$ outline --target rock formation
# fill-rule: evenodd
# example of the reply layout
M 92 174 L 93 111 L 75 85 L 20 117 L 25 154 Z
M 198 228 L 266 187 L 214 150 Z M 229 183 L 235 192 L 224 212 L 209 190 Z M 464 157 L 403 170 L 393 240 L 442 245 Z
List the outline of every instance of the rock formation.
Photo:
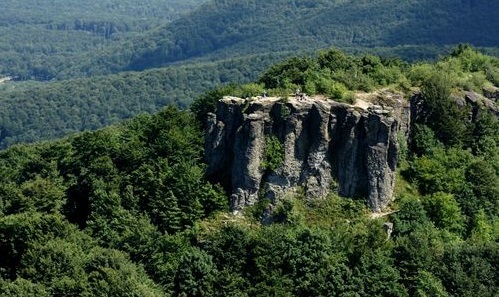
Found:
M 492 99 L 490 99 L 475 92 L 464 91 L 464 97 L 465 101 L 471 108 L 471 113 L 472 115 L 471 120 L 474 121 L 478 118 L 478 114 L 483 110 L 487 110 L 493 114 L 497 117 L 499 117 L 499 108 Z M 489 94 L 490 98 L 494 98 L 493 95 Z
M 402 94 L 387 92 L 379 92 L 358 98 L 356 105 L 344 104 L 318 97 L 310 98 L 262 98 L 244 99 L 232 97 L 226 97 L 218 102 L 216 114 L 210 114 L 207 127 L 205 154 L 208 165 L 208 174 L 211 179 L 222 183 L 231 192 L 231 210 L 237 211 L 255 203 L 262 197 L 268 197 L 274 203 L 288 191 L 293 191 L 300 187 L 305 191 L 307 199 L 322 198 L 332 190 L 345 197 L 365 197 L 373 211 L 379 212 L 392 200 L 399 147 L 399 136 L 405 137 L 408 132 L 409 118 L 409 107 Z M 262 165 L 269 157 L 269 139 L 278 139 L 282 149 L 278 154 L 283 161 L 271 170 Z

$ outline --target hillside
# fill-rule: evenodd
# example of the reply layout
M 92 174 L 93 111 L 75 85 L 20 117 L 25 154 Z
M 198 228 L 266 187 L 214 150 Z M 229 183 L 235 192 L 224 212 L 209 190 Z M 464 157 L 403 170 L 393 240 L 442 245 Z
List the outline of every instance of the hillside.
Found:
M 47 139 L 87 129 L 95 129 L 142 112 L 153 112 L 170 103 L 185 107 L 200 93 L 217 84 L 242 83 L 255 79 L 263 69 L 287 56 L 301 54 L 313 57 L 319 48 L 341 47 L 350 53 L 365 54 L 378 54 L 384 57 L 399 57 L 407 60 L 434 59 L 439 55 L 449 53 L 457 42 L 470 42 L 488 53 L 498 54 L 497 44 L 497 3 L 489 1 L 468 1 L 446 0 L 436 4 L 426 0 L 400 2 L 392 0 L 378 1 L 254 1 L 215 0 L 211 1 L 142 1 L 138 4 L 132 0 L 118 2 L 111 0 L 83 3 L 76 1 L 12 1 L 8 0 L 0 14 L 0 31 L 4 37 L 0 43 L 0 73 L 27 83 L 0 83 L 0 147 L 17 143 Z M 118 74 L 123 71 L 145 69 L 167 67 L 151 71 Z M 28 83 L 31 79 L 51 82 L 46 84 Z M 154 95 L 140 94 L 149 87 Z M 52 121 L 45 120 L 45 114 L 51 114 Z M 136 86 L 132 92 L 128 86 Z
M 479 53 L 467 46 L 461 46 L 435 63 L 407 64 L 370 55 L 351 56 L 334 49 L 323 52 L 316 57 L 294 57 L 271 67 L 256 82 L 211 89 L 193 103 L 191 112 L 168 107 L 153 115 L 140 115 L 122 123 L 92 132 L 84 132 L 62 139 L 29 145 L 16 145 L 0 152 L 0 297 L 97 296 L 360 296 L 441 296 L 450 297 L 471 296 L 496 297 L 499 286 L 498 253 L 499 247 L 499 120 L 491 111 L 499 96 L 499 60 Z M 338 107 L 337 119 L 343 113 L 360 114 L 361 105 L 353 106 L 354 100 L 371 96 L 384 105 L 386 97 L 376 95 L 395 93 L 402 95 L 395 99 L 415 105 L 409 133 L 399 137 L 393 200 L 382 215 L 373 217 L 361 192 L 353 198 L 340 197 L 342 184 L 327 183 L 329 192 L 321 199 L 305 188 L 277 197 L 271 197 L 261 190 L 235 215 L 229 213 L 229 197 L 222 187 L 207 180 L 208 168 L 204 161 L 202 121 L 215 110 L 219 119 L 230 120 L 231 113 L 246 122 L 241 129 L 217 123 L 218 128 L 259 130 L 275 134 L 256 139 L 225 141 L 225 146 L 236 145 L 239 158 L 252 153 L 251 146 L 263 146 L 261 157 L 251 168 L 271 178 L 282 171 L 286 154 L 314 153 L 316 142 L 330 141 L 331 148 L 363 142 L 362 126 L 334 139 L 320 138 L 314 125 L 323 124 L 301 111 L 311 102 L 311 113 L 320 116 L 317 105 Z M 275 126 L 265 130 L 257 113 L 270 113 L 292 129 L 286 130 Z M 214 104 L 227 94 L 249 99 L 237 99 L 242 105 L 216 110 Z M 286 99 L 297 87 L 316 97 Z M 382 152 L 384 132 L 371 134 L 375 146 Z M 288 139 L 300 144 L 293 149 L 284 144 Z M 372 108 L 390 117 L 388 109 Z M 275 104 L 271 111 L 260 109 L 270 103 Z M 352 124 L 363 119 L 346 116 Z M 352 162 L 355 170 L 367 164 Z M 288 177 L 302 172 L 294 170 L 285 173 Z M 270 96 L 266 100 L 258 98 L 264 91 Z M 284 140 L 279 130 L 287 133 Z M 245 168 L 235 167 L 239 173 Z
M 38 83 L 26 82 L 8 82 L 0 85 L 0 149 L 18 143 L 27 143 L 61 137 L 69 134 L 87 130 L 94 130 L 132 117 L 141 113 L 153 113 L 168 105 L 173 105 L 185 109 L 192 103 L 193 99 L 208 90 L 221 84 L 236 83 L 245 83 L 255 79 L 270 65 L 284 56 L 277 54 L 260 54 L 231 59 L 167 67 L 139 72 L 126 72 L 110 75 L 59 81 Z
M 9 75 L 24 80 L 28 79 L 45 80 L 66 77 L 63 73 L 70 68 L 82 63 L 82 57 L 87 53 L 93 53 L 100 48 L 109 46 L 121 40 L 136 36 L 158 26 L 162 26 L 169 23 L 204 2 L 203 0 L 148 0 L 144 1 L 130 0 L 90 0 L 86 1 L 72 0 L 47 0 L 43 1 L 27 0 L 18 1 L 10 0 L 4 0 L 0 12 L 0 70 L 0 76 Z
M 333 46 L 344 48 L 356 48 L 391 47 L 412 45 L 422 47 L 429 45 L 441 46 L 462 43 L 470 43 L 476 46 L 495 47 L 499 45 L 499 36 L 497 31 L 499 15 L 499 3 L 492 1 L 476 1 L 446 0 L 437 2 L 426 0 L 401 1 L 391 0 L 365 1 L 346 1 L 330 0 L 314 1 L 300 0 L 294 1 L 217 0 L 211 1 L 189 14 L 130 43 L 122 50 L 116 49 L 99 57 L 99 61 L 114 61 L 104 71 L 116 71 L 130 69 L 137 70 L 160 66 L 172 62 L 207 56 L 213 58 L 262 52 L 318 49 Z M 416 58 L 407 52 L 409 58 Z
M 65 79 L 74 77 L 115 73 L 125 70 L 140 70 L 159 67 L 170 63 L 198 59 L 211 60 L 265 52 L 316 50 L 335 46 L 351 51 L 396 48 L 387 52 L 412 60 L 436 56 L 442 53 L 441 46 L 468 43 L 478 47 L 496 47 L 499 42 L 498 32 L 499 6 L 495 1 L 472 0 L 444 0 L 437 3 L 427 0 L 396 1 L 392 0 L 363 1 L 325 0 L 319 1 L 297 0 L 293 1 L 225 0 L 160 1 L 150 0 L 138 4 L 131 0 L 116 5 L 116 0 L 97 1 L 84 5 L 77 1 L 69 2 L 51 1 L 47 3 L 9 0 L 0 15 L 0 29 L 4 37 L 1 44 L 0 72 L 23 79 Z

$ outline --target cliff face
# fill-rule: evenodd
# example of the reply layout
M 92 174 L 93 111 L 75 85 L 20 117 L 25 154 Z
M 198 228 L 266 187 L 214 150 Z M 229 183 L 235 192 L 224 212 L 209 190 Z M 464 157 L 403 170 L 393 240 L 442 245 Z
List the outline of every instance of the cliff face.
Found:
M 373 211 L 381 211 L 392 199 L 399 146 L 398 141 L 399 136 L 407 136 L 409 121 L 409 109 L 401 94 L 389 93 L 377 93 L 372 104 L 358 99 L 358 106 L 339 103 L 321 98 L 289 99 L 267 98 L 248 100 L 232 97 L 226 97 L 218 103 L 216 114 L 211 114 L 208 121 L 205 153 L 208 165 L 208 174 L 211 179 L 221 182 L 231 191 L 231 210 L 237 211 L 258 201 L 259 197 L 268 197 L 275 203 L 282 195 L 299 187 L 305 189 L 308 199 L 321 198 L 332 190 L 345 197 L 366 197 L 370 206 Z M 280 154 L 284 161 L 273 171 L 262 165 L 268 154 L 270 138 L 278 139 L 282 147 Z

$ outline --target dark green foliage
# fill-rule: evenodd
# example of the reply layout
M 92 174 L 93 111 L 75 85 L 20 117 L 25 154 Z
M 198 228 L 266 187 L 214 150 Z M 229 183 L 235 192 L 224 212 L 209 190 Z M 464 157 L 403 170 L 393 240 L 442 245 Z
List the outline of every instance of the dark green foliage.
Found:
M 468 44 L 460 44 L 450 53 L 449 58 L 455 58 L 459 60 L 461 65 L 461 70 L 469 72 L 477 72 L 482 70 L 487 70 L 491 63 L 490 58 L 486 56 L 482 55 Z
M 372 91 L 375 87 L 395 86 L 404 84 L 406 80 L 403 73 L 402 63 L 395 63 L 388 59 L 381 60 L 379 57 L 371 55 L 355 56 L 348 55 L 340 50 L 334 48 L 329 50 L 319 52 L 318 56 L 313 58 L 307 57 L 289 59 L 272 67 L 260 77 L 259 82 L 264 84 L 266 88 L 277 90 L 272 92 L 283 92 L 286 96 L 298 90 L 302 91 L 310 95 L 323 94 L 332 99 L 343 102 L 353 103 L 352 94 L 348 90 Z
M 497 149 L 499 146 L 499 122 L 496 117 L 492 114 L 487 112 L 481 112 L 478 117 L 474 125 L 472 133 L 471 144 L 469 144 L 474 154 L 483 156 L 487 156 L 492 159 L 496 158 L 499 154 Z
M 280 140 L 274 135 L 266 136 L 265 141 L 265 145 L 264 158 L 261 164 L 262 169 L 270 172 L 276 170 L 283 164 L 284 160 L 284 148 Z
M 427 225 L 429 222 L 426 212 L 422 203 L 417 197 L 407 196 L 402 198 L 399 207 L 400 207 L 399 211 L 394 217 L 394 232 L 398 235 L 405 235 L 412 232 L 419 226 L 423 225 Z
M 406 3 L 398 3 L 393 0 L 364 2 L 319 1 L 315 3 L 301 2 L 285 2 L 274 0 L 263 3 L 255 1 L 197 0 L 185 1 L 173 0 L 121 1 L 113 0 L 80 2 L 76 1 L 57 1 L 41 4 L 35 1 L 19 1 L 7 0 L 0 15 L 0 31 L 4 37 L 1 44 L 2 51 L 0 73 L 20 78 L 45 80 L 114 73 L 125 70 L 141 70 L 160 67 L 173 62 L 203 58 L 209 60 L 267 52 L 291 52 L 321 49 L 333 44 L 346 49 L 361 51 L 366 49 L 404 56 L 409 58 L 434 57 L 443 52 L 434 45 L 442 46 L 468 42 L 478 46 L 496 46 L 498 38 L 495 31 L 497 3 L 479 1 L 472 6 L 451 0 L 440 1 L 437 5 L 428 0 Z M 425 26 L 420 25 L 420 20 L 425 20 Z
M 460 88 L 467 88 L 479 92 L 485 87 L 493 82 L 487 80 L 484 75 L 487 69 L 497 67 L 497 60 L 479 53 L 468 45 L 460 45 L 448 56 L 433 66 L 416 65 L 409 75 L 413 83 L 421 85 L 422 93 L 421 111 L 417 116 L 411 138 L 411 149 L 413 154 L 409 161 L 409 169 L 404 172 L 418 187 L 422 194 L 427 195 L 422 199 L 429 217 L 437 227 L 458 233 L 463 232 L 468 236 L 475 232 L 479 238 L 491 238 L 486 230 L 497 216 L 499 196 L 497 186 L 499 162 L 498 151 L 499 122 L 496 117 L 485 108 L 476 109 L 472 117 L 467 106 L 459 106 L 453 98 Z M 479 225 L 480 231 L 473 231 Z M 474 81 L 478 77 L 482 77 L 479 81 Z
M 121 206 L 125 212 L 134 213 L 140 211 L 145 211 L 153 223 L 162 231 L 173 232 L 190 225 L 199 218 L 208 215 L 213 211 L 223 209 L 227 203 L 218 190 L 204 181 L 202 166 L 199 162 L 201 155 L 202 139 L 191 116 L 184 112 L 180 112 L 172 108 L 167 108 L 155 116 L 143 116 L 129 123 L 123 131 L 104 130 L 93 133 L 86 133 L 73 139 L 72 143 L 76 150 L 72 162 L 65 164 L 79 183 L 69 188 L 71 194 L 67 210 L 68 218 L 77 221 L 82 227 L 88 219 L 109 221 L 112 217 L 124 216 L 119 211 Z M 134 147 L 129 147 L 128 138 L 133 141 Z M 114 204 L 112 208 L 109 204 L 112 200 Z M 98 210 L 91 215 L 92 209 Z M 100 164 L 97 168 L 91 164 Z
M 422 94 L 425 106 L 424 105 L 425 118 L 424 122 L 428 124 L 435 132 L 438 139 L 446 145 L 460 145 L 467 137 L 468 128 L 466 125 L 466 111 L 461 108 L 454 102 L 450 98 L 452 85 L 450 80 L 442 73 L 436 73 L 423 82 L 422 88 Z
M 452 194 L 448 194 L 440 192 L 438 192 L 428 196 L 423 197 L 423 204 L 425 208 L 427 214 L 430 219 L 436 227 L 446 229 L 450 231 L 455 232 L 459 234 L 463 229 L 463 224 L 464 222 L 459 205 L 455 199 Z
M 348 70 L 357 67 L 356 63 L 352 59 L 352 58 L 348 56 L 343 52 L 337 49 L 331 49 L 333 50 L 325 51 L 320 53 L 318 58 L 318 62 L 321 68 L 328 68 L 334 71 Z
M 238 59 L 231 59 L 214 62 L 157 69 L 139 73 L 130 72 L 113 75 L 31 85 L 16 85 L 4 91 L 0 90 L 0 149 L 21 142 L 31 142 L 59 137 L 80 131 L 93 130 L 118 122 L 144 112 L 150 113 L 158 111 L 167 105 L 173 105 L 185 109 L 197 96 L 221 83 L 229 81 L 236 83 L 244 83 L 256 78 L 262 70 L 281 57 L 273 53 Z
M 309 58 L 303 58 L 293 57 L 279 64 L 274 65 L 268 70 L 262 76 L 259 80 L 259 82 L 264 84 L 268 88 L 282 88 L 287 89 L 295 85 L 300 86 L 304 86 L 306 81 L 307 71 L 311 71 L 315 70 L 315 61 Z
M 104 47 L 112 45 L 123 45 L 124 39 L 133 38 L 160 25 L 165 25 L 201 4 L 204 0 L 169 0 L 163 1 L 153 0 L 139 1 L 131 0 L 119 1 L 115 0 L 65 1 L 56 0 L 42 3 L 38 1 L 28 0 L 19 1 L 5 0 L 0 13 L 0 33 L 3 37 L 0 46 L 2 53 L 0 57 L 0 76 L 10 75 L 23 80 L 27 79 L 48 80 L 76 75 L 91 75 L 92 69 L 98 65 L 83 65 Z M 76 71 L 75 66 L 83 67 Z
M 410 60 L 436 57 L 447 52 L 457 43 L 469 42 L 476 46 L 493 46 L 497 45 L 496 2 L 478 1 L 473 6 L 453 0 L 440 1 L 437 5 L 427 0 L 399 3 L 393 0 L 364 2 L 346 1 L 320 1 L 316 3 L 274 0 L 261 3 L 257 1 L 195 0 L 188 1 L 132 0 L 53 1 L 44 4 L 31 0 L 17 1 L 7 0 L 0 14 L 0 81 L 5 75 L 21 81 L 33 79 L 50 83 L 25 83 L 9 82 L 0 84 L 0 147 L 4 148 L 15 143 L 51 139 L 80 131 L 97 129 L 143 112 L 155 112 L 168 103 L 186 107 L 200 93 L 220 84 L 249 82 L 272 63 L 297 53 L 307 55 L 333 44 L 351 53 L 367 54 L 361 59 L 351 59 L 340 53 L 329 52 L 323 55 L 318 67 L 326 70 L 321 80 L 314 80 L 317 63 L 307 58 L 298 58 L 279 84 L 296 89 L 295 83 L 308 94 L 321 93 L 340 101 L 352 103 L 352 94 L 346 90 L 372 90 L 379 86 L 396 85 L 407 89 L 408 85 L 393 59 L 379 59 L 371 54 L 380 54 L 385 57 L 402 57 Z M 498 85 L 497 64 L 472 54 L 465 46 L 454 52 L 454 57 L 463 60 L 461 69 L 467 71 L 481 70 L 470 78 L 460 77 L 462 88 L 478 91 L 485 79 Z M 144 73 L 129 73 L 108 77 L 99 76 L 134 70 L 153 69 Z M 276 83 L 276 77 L 264 79 L 271 85 Z M 73 80 L 91 76 L 91 80 Z M 498 54 L 493 47 L 487 51 Z M 420 25 L 423 18 L 426 26 Z
M 297 229 L 284 229 L 280 227 L 273 227 L 262 231 L 256 239 L 256 244 L 252 252 L 254 269 L 253 277 L 257 284 L 250 292 L 259 296 L 274 294 L 282 295 L 315 296 L 325 296 L 329 294 L 339 294 L 348 289 L 347 275 L 351 272 L 346 265 L 346 258 L 340 254 L 336 253 L 329 236 L 319 230 Z
M 451 218 L 449 223 L 459 226 L 461 221 L 458 209 L 460 208 L 468 223 L 467 229 L 471 230 L 470 219 L 474 218 L 481 208 L 492 218 L 497 216 L 499 196 L 497 187 L 498 183 L 497 160 L 495 156 L 495 150 L 488 161 L 484 161 L 481 156 L 474 156 L 467 150 L 463 150 L 455 148 L 451 149 L 444 149 L 438 146 L 431 148 L 431 151 L 411 160 L 410 167 L 405 173 L 416 183 L 423 194 L 434 194 L 438 192 L 450 193 L 448 194 L 441 193 L 436 196 L 443 197 L 453 193 L 457 205 L 452 206 L 454 212 L 457 216 Z M 438 211 L 446 211 L 444 205 L 435 206 Z M 428 205 L 432 204 L 432 196 L 426 197 Z M 442 227 L 437 218 L 436 225 Z M 451 229 L 458 230 L 453 227 Z
M 227 199 L 218 187 L 211 185 L 204 180 L 204 165 L 200 163 L 202 152 L 202 137 L 191 115 L 169 107 L 154 116 L 144 115 L 122 125 L 91 133 L 87 132 L 55 143 L 47 143 L 36 146 L 20 146 L 1 152 L 2 182 L 1 188 L 2 214 L 0 221 L 0 250 L 5 257 L 0 257 L 0 272 L 2 277 L 12 280 L 21 277 L 36 284 L 43 284 L 51 294 L 124 296 L 129 290 L 138 296 L 158 293 L 157 288 L 126 257 L 148 264 L 157 246 L 155 242 L 163 232 L 175 233 L 191 226 L 200 219 L 226 208 Z M 13 290 L 39 290 L 37 286 L 30 288 L 26 282 L 21 284 L 27 288 L 8 283 L 4 285 Z M 74 222 L 89 235 L 84 236 L 69 222 Z M 109 250 L 104 248 L 118 248 L 127 253 Z
M 458 193 L 464 189 L 465 172 L 466 168 L 474 158 L 472 154 L 468 151 L 457 149 L 436 149 L 432 154 L 424 155 L 419 158 L 415 158 L 411 163 L 411 167 L 408 172 L 420 188 L 423 194 L 430 194 L 442 191 L 449 193 Z
M 250 250 L 252 246 L 251 244 L 252 238 L 250 232 L 243 227 L 235 225 L 228 225 L 221 228 L 221 230 L 210 236 L 210 240 L 206 242 L 203 247 L 209 254 L 213 256 L 213 260 L 218 266 L 223 268 L 232 273 L 238 273 L 240 274 L 245 272 L 245 267 L 250 259 Z
M 213 111 L 217 99 L 228 94 L 245 98 L 262 94 L 265 89 L 270 96 L 287 96 L 299 89 L 309 95 L 320 94 L 341 102 L 353 103 L 356 91 L 371 91 L 378 88 L 409 90 L 411 85 L 431 84 L 429 77 L 445 76 L 449 78 L 446 88 L 464 87 L 481 92 L 482 83 L 491 84 L 486 79 L 485 73 L 486 69 L 497 69 L 499 62 L 495 59 L 470 50 L 474 60 L 484 61 L 482 68 L 464 67 L 467 55 L 446 58 L 434 65 L 425 64 L 408 66 L 393 59 L 379 58 L 371 55 L 351 56 L 334 49 L 321 52 L 318 56 L 295 58 L 275 65 L 262 75 L 259 84 L 224 85 L 228 83 L 245 83 L 257 77 L 269 65 L 291 53 L 271 53 L 204 63 L 179 65 L 137 73 L 131 72 L 114 75 L 41 84 L 14 84 L 0 92 L 3 98 L 0 102 L 0 148 L 21 142 L 30 142 L 57 137 L 85 130 L 92 130 L 125 119 L 142 112 L 154 112 L 169 104 L 185 108 L 199 95 L 192 107 L 198 121 L 204 124 L 208 112 Z M 459 118 L 466 118 L 466 110 L 457 110 L 449 100 L 439 101 L 432 101 L 420 123 L 428 125 L 424 120 L 433 117 L 437 120 L 434 124 L 443 127 L 437 136 L 453 144 L 462 141 L 467 145 L 472 128 L 466 127 L 464 131 Z M 481 141 L 483 147 L 491 141 L 489 137 Z M 201 95 L 205 91 L 218 85 L 219 87 Z M 467 69 L 479 69 L 470 73 Z
M 435 251 L 441 247 L 433 245 L 441 243 L 437 240 L 433 239 L 435 231 L 432 229 L 430 230 L 434 233 L 430 236 L 428 236 L 429 231 L 424 232 L 419 228 L 412 233 L 402 238 L 397 242 L 397 246 L 394 252 L 394 256 L 397 261 L 396 265 L 398 266 L 404 281 L 403 286 L 407 288 L 410 295 L 415 295 L 415 294 L 419 288 L 419 271 L 431 267 L 437 263 Z
M 129 45 L 105 51 L 105 55 L 96 59 L 109 62 L 100 66 L 104 71 L 126 69 L 140 70 L 200 57 L 214 59 L 231 55 L 237 56 L 265 52 L 314 50 L 328 47 L 332 44 L 346 49 L 359 50 L 376 47 L 399 46 L 398 53 L 408 56 L 422 54 L 421 46 L 433 48 L 435 44 L 441 46 L 469 42 L 477 46 L 496 46 L 498 38 L 494 11 L 498 9 L 497 4 L 482 0 L 472 7 L 455 0 L 440 1 L 437 5 L 427 0 L 400 3 L 393 0 L 385 1 L 358 2 L 354 1 L 319 1 L 312 3 L 297 1 L 285 2 L 274 0 L 263 3 L 255 0 L 243 1 L 214 0 L 205 4 L 190 14 L 156 30 L 152 30 L 146 38 L 142 37 Z M 425 20 L 425 25 L 421 27 L 421 20 Z M 465 22 L 458 21 L 466 18 Z
M 411 133 L 412 133 L 410 141 L 411 141 L 411 151 L 417 155 L 428 155 L 432 154 L 434 149 L 442 148 L 442 144 L 436 137 L 435 132 L 431 128 L 426 125 L 422 124 L 413 125 Z
M 20 278 L 18 278 L 12 282 L 6 282 L 0 281 L 0 296 L 3 297 L 49 297 L 50 295 L 44 285 L 40 284 L 32 283 L 31 281 Z
M 293 225 L 297 225 L 303 222 L 303 218 L 299 214 L 296 208 L 296 200 L 283 198 L 279 202 L 275 208 L 272 213 L 272 223 L 277 223 Z
M 488 161 L 482 160 L 477 160 L 470 164 L 466 169 L 465 175 L 467 183 L 468 196 L 466 200 L 463 201 L 463 205 L 467 214 L 470 215 L 476 215 L 479 209 L 483 209 L 491 217 L 495 217 L 499 208 L 499 175 L 493 166 L 494 164 Z
M 394 265 L 391 255 L 385 251 L 381 250 L 374 250 L 362 255 L 359 264 L 354 271 L 354 277 L 358 282 L 358 293 L 362 296 L 408 296 L 406 288 L 401 283 L 400 273 Z
M 4 278 L 8 278 L 12 279 L 16 276 L 16 272 L 19 268 L 21 258 L 27 250 L 31 242 L 43 242 L 58 237 L 65 237 L 76 231 L 75 227 L 64 221 L 60 215 L 45 215 L 40 213 L 26 212 L 19 214 L 5 216 L 0 219 L 0 250 L 3 256 L 0 259 L 0 275 Z
M 213 286 L 216 274 L 216 268 L 211 257 L 204 252 L 195 248 L 186 251 L 180 260 L 179 267 L 175 277 L 175 293 L 179 296 L 192 296 L 196 297 L 201 296 L 213 296 L 215 293 Z
M 461 245 L 447 249 L 444 254 L 440 266 L 436 269 L 441 278 L 442 282 L 451 296 L 495 296 L 497 293 L 497 280 L 499 276 L 497 271 L 498 255 L 497 250 L 498 246 L 497 242 L 493 243 L 476 245 L 475 244 Z

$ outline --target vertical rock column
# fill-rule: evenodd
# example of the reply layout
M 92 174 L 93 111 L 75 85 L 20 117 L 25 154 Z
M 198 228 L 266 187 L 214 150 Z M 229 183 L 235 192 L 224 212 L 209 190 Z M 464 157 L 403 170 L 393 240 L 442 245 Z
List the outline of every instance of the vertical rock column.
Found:
M 363 126 L 365 121 L 362 113 L 354 109 L 343 106 L 338 106 L 333 109 L 332 113 L 335 117 L 334 124 L 331 128 L 332 140 L 330 153 L 333 161 L 334 175 L 337 179 L 338 183 L 338 194 L 345 197 L 364 196 L 366 192 L 366 184 L 364 160 L 365 140 L 365 134 Z
M 394 118 L 379 114 L 375 111 L 374 113 L 370 113 L 367 119 L 366 128 L 367 139 L 366 158 L 366 162 L 368 182 L 368 201 L 371 209 L 376 212 L 380 212 L 391 201 L 395 184 L 395 171 L 396 167 L 398 146 L 396 136 L 397 123 Z
M 265 120 L 263 115 L 254 113 L 247 116 L 240 129 L 236 132 L 234 144 L 234 149 L 233 153 L 234 157 L 231 169 L 232 175 L 232 184 L 231 207 L 232 211 L 238 211 L 242 209 L 246 206 L 254 204 L 258 199 L 258 193 L 262 179 L 263 173 L 261 165 L 264 156 L 265 142 Z

